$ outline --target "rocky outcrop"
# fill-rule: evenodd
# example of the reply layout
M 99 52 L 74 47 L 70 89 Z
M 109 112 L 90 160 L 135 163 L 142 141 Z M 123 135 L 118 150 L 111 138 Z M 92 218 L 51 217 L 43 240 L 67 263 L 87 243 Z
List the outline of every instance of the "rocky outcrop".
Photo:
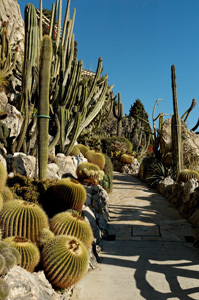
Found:
M 22 268 L 18 266 L 14 266 L 8 273 L 5 277 L 6 283 L 7 281 L 10 287 L 10 292 L 7 300 L 18 300 L 22 299 L 35 300 L 35 299 L 40 300 L 68 300 L 69 298 L 70 290 L 66 291 L 63 295 L 56 292 L 46 278 L 44 272 L 42 271 L 31 273 Z
M 8 24 L 8 36 L 10 36 L 12 30 L 14 30 L 12 35 L 11 44 L 14 44 L 19 46 L 19 53 L 24 50 L 24 22 L 22 18 L 20 8 L 18 3 L 14 0 L 1 0 L 0 3 L 0 26 L 2 21 L 6 21 Z
M 185 167 L 191 168 L 190 165 L 193 164 L 195 168 L 195 164 L 199 165 L 199 160 L 196 158 L 199 157 L 199 135 L 194 133 L 194 132 L 189 130 L 186 126 L 182 124 L 182 144 L 184 156 L 184 167 L 187 168 Z M 172 147 L 171 126 L 171 119 L 166 119 L 162 127 L 162 129 L 160 133 L 160 150 L 162 157 L 163 162 L 168 165 L 171 165 L 172 159 Z

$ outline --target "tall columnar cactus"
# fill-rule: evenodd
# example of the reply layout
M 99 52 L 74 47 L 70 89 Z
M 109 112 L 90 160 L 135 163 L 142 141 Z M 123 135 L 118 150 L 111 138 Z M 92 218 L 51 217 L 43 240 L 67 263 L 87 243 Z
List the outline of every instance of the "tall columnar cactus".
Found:
M 120 136 L 121 134 L 121 123 L 123 116 L 123 104 L 121 102 L 121 95 L 122 94 L 118 93 L 118 99 L 117 103 L 115 102 L 113 106 L 113 112 L 114 116 L 117 120 L 117 136 Z
M 92 230 L 90 226 L 78 212 L 74 210 L 68 210 L 68 211 L 60 213 L 54 216 L 50 221 L 50 227 L 53 232 L 57 235 L 65 234 L 76 237 L 77 238 L 82 241 L 87 248 L 90 249 L 92 244 L 93 238 L 93 234 Z
M 41 61 L 39 81 L 39 95 L 38 120 L 38 151 L 39 173 L 39 180 L 45 180 L 47 176 L 48 152 L 48 140 L 49 118 L 49 95 L 51 70 L 52 48 L 52 42 L 50 37 L 46 35 L 43 38 L 41 53 Z
M 2 81 L 6 79 L 9 75 L 11 75 L 13 70 L 15 66 L 17 61 L 17 56 L 18 48 L 17 46 L 14 53 L 14 57 L 11 53 L 11 48 L 7 35 L 8 35 L 7 28 L 7 22 L 3 22 L 2 25 L 2 30 L 0 34 L 0 76 Z
M 173 103 L 173 107 L 174 113 L 172 117 L 172 143 L 174 168 L 174 172 L 176 177 L 180 174 L 182 167 L 182 151 L 181 132 L 181 120 L 178 111 L 177 89 L 176 86 L 176 75 L 175 66 L 173 65 L 172 64 L 171 69 L 172 85 Z
M 35 74 L 35 68 L 37 63 L 38 51 L 38 47 L 37 40 L 38 42 L 37 23 L 36 12 L 35 7 L 31 4 L 26 4 L 24 16 L 25 18 L 25 41 L 24 62 L 22 80 L 22 92 L 20 102 L 20 109 L 24 115 L 24 119 L 22 127 L 20 134 L 15 142 L 13 146 L 13 152 L 20 151 L 25 139 L 30 118 L 34 106 L 32 102 L 32 95 L 35 90 L 35 86 L 37 82 L 36 78 L 34 78 Z
M 82 242 L 76 238 L 71 236 L 63 235 L 58 235 L 60 236 L 55 236 L 55 238 L 45 245 L 42 251 L 41 259 L 45 274 L 51 284 L 57 287 L 62 289 L 70 287 L 75 284 L 86 274 L 88 267 L 88 252 L 86 248 Z
M 10 201 L 4 204 L 2 211 L 0 213 L 0 225 L 2 230 L 2 234 L 4 238 L 11 236 L 18 236 L 25 237 L 30 240 L 34 242 L 38 243 L 39 235 L 42 229 L 48 226 L 48 220 L 47 216 L 43 210 L 37 205 L 33 203 L 20 200 L 13 200 L 15 201 Z
M 10 247 L 14 247 L 13 248 L 18 250 L 21 256 L 20 266 L 30 272 L 33 272 L 35 268 L 38 264 L 40 260 L 40 254 L 39 250 L 36 245 L 29 240 L 23 237 L 16 237 L 12 236 L 5 239 L 4 241 L 10 245 Z

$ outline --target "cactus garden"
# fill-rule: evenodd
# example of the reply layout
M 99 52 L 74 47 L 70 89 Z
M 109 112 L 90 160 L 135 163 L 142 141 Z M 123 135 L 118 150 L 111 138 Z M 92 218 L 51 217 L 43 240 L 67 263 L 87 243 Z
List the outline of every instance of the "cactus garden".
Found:
M 149 117 L 141 100 L 136 99 L 129 109 L 129 115 L 123 112 L 124 99 L 120 92 L 115 95 L 108 74 L 104 73 L 103 58 L 98 58 L 96 70 L 92 72 L 83 68 L 83 61 L 77 57 L 78 41 L 75 41 L 74 28 L 76 9 L 71 13 L 71 1 L 67 0 L 66 11 L 62 9 L 62 0 L 56 0 L 50 11 L 46 10 L 41 0 L 39 9 L 30 3 L 26 5 L 24 13 L 23 39 L 17 42 L 13 42 L 14 27 L 4 20 L 4 16 L 0 11 L 0 170 L 0 299 L 7 299 L 11 288 L 5 278 L 11 269 L 18 266 L 30 273 L 43 272 L 46 279 L 59 294 L 74 287 L 92 268 L 92 256 L 98 264 L 102 240 L 111 239 L 108 229 L 109 215 L 109 197 L 113 190 L 113 173 L 118 172 L 137 178 L 164 196 L 192 224 L 195 229 L 199 231 L 199 196 L 198 192 L 199 180 L 199 140 L 196 132 L 199 122 L 190 131 L 187 126 L 187 121 L 196 104 L 195 98 L 181 117 L 179 113 L 180 102 L 177 96 L 177 69 L 172 64 L 170 76 L 173 110 L 170 114 L 162 113 L 156 115 L 157 106 L 162 99 L 154 100 L 152 121 Z M 197 246 L 198 237 L 194 242 Z

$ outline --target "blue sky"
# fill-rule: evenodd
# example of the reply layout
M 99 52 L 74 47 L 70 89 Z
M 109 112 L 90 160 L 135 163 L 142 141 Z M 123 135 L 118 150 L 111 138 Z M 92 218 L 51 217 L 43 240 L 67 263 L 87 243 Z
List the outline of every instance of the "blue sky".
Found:
M 173 109 L 171 83 L 171 65 L 174 64 L 176 68 L 177 80 L 177 90 L 179 110 L 181 116 L 189 107 L 193 98 L 196 98 L 197 104 L 190 116 L 187 123 L 189 130 L 195 125 L 199 117 L 199 0 L 97 0 L 71 0 L 71 15 L 74 7 L 77 9 L 74 30 L 75 38 L 78 44 L 78 59 L 82 59 L 84 68 L 95 71 L 99 57 L 103 58 L 104 73 L 109 73 L 109 85 L 114 84 L 114 94 L 117 95 L 120 91 L 123 104 L 124 112 L 128 114 L 130 107 L 138 97 L 141 100 L 149 116 L 150 123 L 152 120 L 152 112 L 155 101 L 160 98 L 165 100 L 160 102 L 156 110 L 156 116 L 161 112 L 168 114 L 173 114 Z M 22 0 L 18 0 L 22 13 L 26 4 L 30 2 L 39 8 L 39 0 L 26 1 Z M 50 9 L 54 1 L 50 0 L 43 0 L 43 7 Z M 65 11 L 66 4 L 66 0 L 64 0 L 63 11 Z

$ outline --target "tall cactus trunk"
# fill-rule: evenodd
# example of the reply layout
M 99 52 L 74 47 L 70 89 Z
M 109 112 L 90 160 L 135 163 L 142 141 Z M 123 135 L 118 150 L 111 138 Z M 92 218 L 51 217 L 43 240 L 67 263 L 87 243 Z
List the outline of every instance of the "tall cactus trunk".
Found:
M 175 67 L 173 64 L 171 67 L 172 85 L 173 101 L 173 105 L 174 113 L 172 117 L 172 140 L 173 160 L 173 165 L 174 173 L 177 177 L 181 171 L 182 167 L 182 151 L 181 132 L 181 120 L 178 111 L 177 91 L 176 84 L 176 76 Z
M 114 116 L 117 120 L 117 136 L 121 136 L 121 129 L 123 114 L 123 104 L 121 102 L 121 95 L 122 94 L 118 93 L 118 102 L 113 105 L 113 114 Z
M 51 68 L 52 50 L 52 42 L 50 36 L 45 35 L 43 39 L 41 54 L 40 78 L 39 83 L 39 96 L 38 119 L 38 154 L 39 176 L 39 180 L 43 180 L 46 179 L 47 175 L 48 151 L 48 140 L 49 118 L 49 97 L 50 75 Z

